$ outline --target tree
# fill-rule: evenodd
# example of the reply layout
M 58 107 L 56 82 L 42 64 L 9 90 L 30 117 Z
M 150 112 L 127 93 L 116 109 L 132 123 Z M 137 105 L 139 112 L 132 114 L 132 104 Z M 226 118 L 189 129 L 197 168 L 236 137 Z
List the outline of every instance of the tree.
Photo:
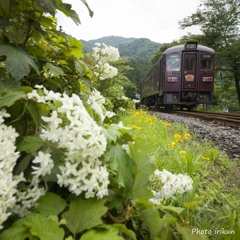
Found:
M 239 49 L 240 41 L 239 35 L 240 27 L 240 4 L 239 0 L 203 0 L 203 2 L 195 13 L 190 16 L 186 17 L 180 24 L 181 27 L 184 28 L 191 26 L 196 25 L 200 26 L 204 36 L 205 36 L 205 41 L 207 45 L 215 49 L 217 53 L 219 68 L 218 66 L 218 70 L 231 72 L 231 77 L 234 81 L 239 105 L 240 107 L 240 53 Z

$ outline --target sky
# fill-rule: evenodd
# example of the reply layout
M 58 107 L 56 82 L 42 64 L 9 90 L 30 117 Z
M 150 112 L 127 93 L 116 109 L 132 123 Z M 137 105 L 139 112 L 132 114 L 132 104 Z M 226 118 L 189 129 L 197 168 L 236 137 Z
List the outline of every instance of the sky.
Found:
M 77 25 L 69 18 L 65 17 L 62 13 L 58 13 L 56 17 L 58 18 L 59 26 L 62 26 L 64 32 L 78 39 L 89 40 L 96 39 L 107 36 L 119 36 L 128 38 L 132 37 L 139 38 L 147 38 L 155 42 L 162 43 L 168 43 L 177 40 L 181 37 L 190 33 L 196 34 L 201 33 L 198 27 L 192 27 L 181 30 L 178 22 L 196 12 L 201 0 L 87 0 L 88 4 L 94 13 L 92 18 L 89 16 L 88 11 L 84 4 L 79 0 L 64 0 L 64 2 L 72 4 L 72 8 L 79 14 L 81 24 Z

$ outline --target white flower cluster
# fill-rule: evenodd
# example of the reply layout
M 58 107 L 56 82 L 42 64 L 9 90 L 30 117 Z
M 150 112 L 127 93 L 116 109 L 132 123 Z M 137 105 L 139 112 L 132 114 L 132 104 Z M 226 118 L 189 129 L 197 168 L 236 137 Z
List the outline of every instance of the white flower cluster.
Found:
M 0 230 L 3 226 L 2 225 L 7 219 L 10 215 L 13 212 L 19 215 L 24 215 L 28 209 L 34 206 L 39 197 L 44 194 L 44 190 L 38 187 L 38 179 L 31 183 L 32 191 L 30 190 L 20 192 L 17 188 L 18 183 L 26 181 L 22 174 L 13 176 L 13 170 L 16 164 L 17 160 L 19 156 L 19 152 L 16 152 L 16 148 L 15 143 L 18 134 L 15 129 L 10 126 L 6 126 L 4 123 L 4 118 L 11 116 L 3 108 L 0 112 L 0 187 L 0 225 Z
M 105 98 L 102 96 L 100 92 L 95 89 L 94 89 L 88 99 L 87 102 L 95 112 L 96 113 L 98 114 L 102 122 L 104 121 L 105 117 L 109 117 L 109 118 L 115 115 L 115 113 L 111 112 L 106 110 L 104 106 L 105 102 Z
M 32 166 L 32 167 L 34 171 L 31 173 L 37 177 L 44 176 L 51 173 L 51 171 L 54 165 L 52 158 L 51 160 L 51 155 L 48 153 L 44 153 L 41 151 L 39 151 L 38 154 L 32 162 L 33 163 L 38 165 L 40 166 Z
M 93 58 L 98 62 L 95 66 L 95 70 L 94 74 L 101 80 L 112 78 L 118 74 L 118 69 L 108 64 L 115 61 L 119 59 L 120 56 L 117 48 L 110 46 L 108 46 L 105 44 L 96 43 L 94 48 L 93 49 Z
M 29 213 L 29 209 L 30 209 L 35 206 L 38 199 L 46 193 L 46 189 L 45 189 L 39 185 L 40 181 L 41 180 L 37 177 L 35 175 L 32 179 L 31 183 L 25 187 L 26 188 L 18 191 L 17 196 L 16 203 L 12 210 L 14 213 L 22 217 Z
M 70 191 L 78 195 L 84 192 L 86 198 L 97 196 L 98 198 L 102 198 L 103 196 L 108 194 L 107 187 L 109 183 L 107 167 L 98 160 L 103 154 L 106 148 L 107 142 L 102 130 L 88 113 L 83 104 L 81 99 L 75 93 L 71 96 L 64 94 L 62 95 L 48 90 L 41 86 L 36 86 L 40 88 L 38 91 L 34 90 L 28 94 L 28 98 L 33 98 L 50 106 L 54 106 L 49 117 L 42 117 L 42 119 L 46 124 L 46 128 L 42 129 L 40 136 L 43 140 L 49 141 L 57 145 L 58 148 L 63 150 L 65 154 L 65 159 L 63 164 L 59 166 L 60 172 L 57 176 L 59 185 L 62 186 L 68 187 Z M 34 168 L 37 175 L 42 174 L 39 168 L 37 169 Z M 48 155 L 46 162 L 50 163 L 52 168 L 52 163 Z M 36 163 L 41 161 L 36 160 Z
M 103 43 L 104 44 L 99 43 L 95 43 L 95 47 L 93 49 L 93 56 L 95 60 L 101 64 L 112 62 L 113 62 L 119 59 L 120 55 L 119 56 L 119 52 L 117 48 L 111 46 L 107 46 L 107 45 Z
M 183 174 L 174 174 L 164 169 L 163 171 L 155 170 L 154 174 L 150 177 L 150 185 L 154 198 L 149 200 L 153 203 L 157 205 L 164 199 L 168 199 L 176 194 L 182 194 L 185 192 L 192 190 L 193 186 L 193 181 L 191 177 L 187 175 Z
M 0 230 L 2 227 L 2 223 L 7 220 L 7 219 L 11 213 L 10 211 L 16 203 L 17 185 L 21 180 L 21 178 L 17 178 L 13 176 L 12 172 L 18 158 L 20 154 L 16 150 L 15 141 L 18 135 L 13 127 L 4 125 L 4 118 L 11 116 L 3 108 L 0 112 L 0 187 L 0 212 L 1 210 L 0 219 Z

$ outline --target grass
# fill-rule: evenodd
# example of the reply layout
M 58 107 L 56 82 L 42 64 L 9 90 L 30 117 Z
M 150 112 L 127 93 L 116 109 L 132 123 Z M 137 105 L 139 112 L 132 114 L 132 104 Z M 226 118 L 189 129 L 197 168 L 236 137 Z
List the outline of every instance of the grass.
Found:
M 180 207 L 184 207 L 186 210 L 182 216 L 182 221 L 184 221 L 189 225 L 205 230 L 205 229 L 212 230 L 208 235 L 209 239 L 237 239 L 240 234 L 240 163 L 236 161 L 232 161 L 211 142 L 204 139 L 200 142 L 196 140 L 196 136 L 190 134 L 187 126 L 179 124 L 171 124 L 147 113 L 147 112 L 140 110 L 122 115 L 121 119 L 124 124 L 131 128 L 131 133 L 134 139 L 137 138 L 142 139 L 143 144 L 146 142 L 150 143 L 149 153 L 154 156 L 156 168 L 161 170 L 165 169 L 174 173 L 184 173 L 190 175 L 194 181 L 194 189 L 190 192 L 165 201 L 164 204 Z M 217 235 L 214 229 L 233 230 L 235 234 L 225 234 L 219 231 Z

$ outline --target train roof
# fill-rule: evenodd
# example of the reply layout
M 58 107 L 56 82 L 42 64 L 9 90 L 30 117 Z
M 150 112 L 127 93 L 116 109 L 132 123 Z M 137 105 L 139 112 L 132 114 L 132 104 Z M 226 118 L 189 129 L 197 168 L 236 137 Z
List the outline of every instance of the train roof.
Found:
M 178 52 L 185 51 L 183 50 L 188 51 L 203 51 L 211 53 L 215 53 L 215 51 L 211 48 L 201 45 L 198 45 L 197 43 L 196 48 L 186 49 L 186 44 L 182 45 L 180 45 L 169 48 L 164 52 L 164 54 L 168 54 Z

